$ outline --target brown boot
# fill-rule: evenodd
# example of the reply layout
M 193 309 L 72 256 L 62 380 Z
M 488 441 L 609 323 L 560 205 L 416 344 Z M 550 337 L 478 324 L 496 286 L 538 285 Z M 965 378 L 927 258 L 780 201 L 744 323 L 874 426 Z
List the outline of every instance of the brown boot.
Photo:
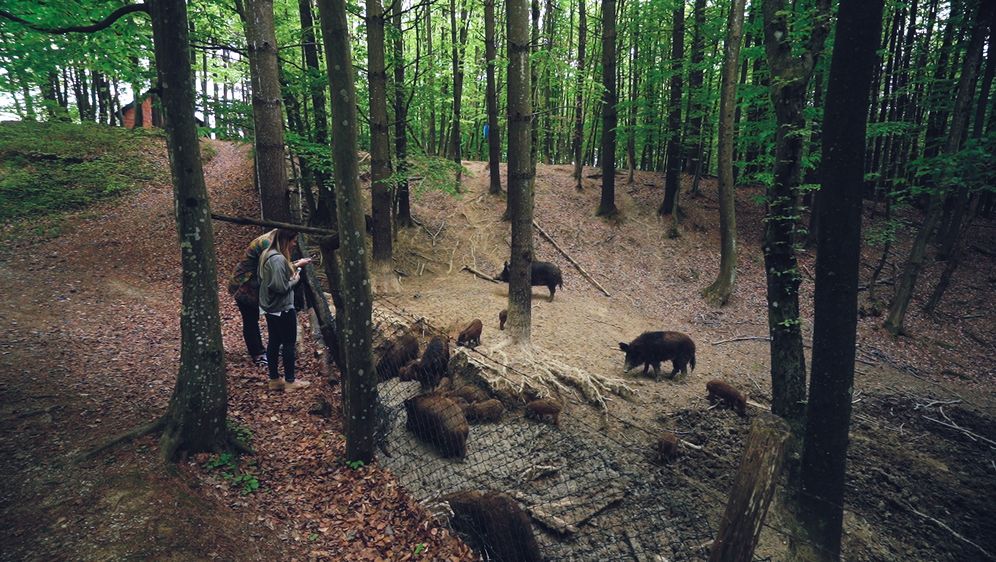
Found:
M 271 390 L 284 390 L 287 386 L 285 382 L 284 378 L 279 378 L 277 379 L 270 379 L 268 383 L 268 388 Z
M 286 383 L 284 387 L 285 392 L 289 392 L 304 388 L 312 384 L 308 381 L 300 380 L 296 380 L 290 383 Z

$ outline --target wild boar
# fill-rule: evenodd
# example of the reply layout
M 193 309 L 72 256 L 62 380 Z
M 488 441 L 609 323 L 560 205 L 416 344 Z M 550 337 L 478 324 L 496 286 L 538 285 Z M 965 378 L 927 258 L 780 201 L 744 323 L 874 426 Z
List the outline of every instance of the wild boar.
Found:
M 398 375 L 401 368 L 411 360 L 417 358 L 419 351 L 418 342 L 414 336 L 410 334 L 404 334 L 388 343 L 377 362 L 376 369 L 380 381 L 384 381 Z
M 671 360 L 673 365 L 673 369 L 669 377 L 673 378 L 680 370 L 683 375 L 687 375 L 689 364 L 694 371 L 695 367 L 695 345 L 692 339 L 684 333 L 669 331 L 659 331 L 657 332 L 645 332 L 629 343 L 619 342 L 619 348 L 626 353 L 624 367 L 626 372 L 643 363 L 644 367 L 643 375 L 646 376 L 650 367 L 654 370 L 655 380 L 659 380 L 661 362 Z
M 418 379 L 422 384 L 424 388 L 434 389 L 446 373 L 450 356 L 448 340 L 440 336 L 435 336 L 430 341 L 426 348 L 418 367 Z
M 713 401 L 718 400 L 727 404 L 742 417 L 746 417 L 746 397 L 729 384 L 719 380 L 711 380 L 706 385 L 708 393 L 708 400 Z
M 482 333 L 483 325 L 482 321 L 479 319 L 475 319 L 460 332 L 457 339 L 457 346 L 473 347 L 480 344 L 480 338 Z
M 503 404 L 498 399 L 491 399 L 480 402 L 470 403 L 465 410 L 465 414 L 469 422 L 492 423 L 500 421 L 502 415 L 505 409 Z
M 472 384 L 466 384 L 448 393 L 452 397 L 459 397 L 470 403 L 486 401 L 490 398 L 486 391 Z
M 546 286 L 550 292 L 549 301 L 553 301 L 557 286 L 563 287 L 561 270 L 554 264 L 549 262 L 533 261 L 531 264 L 531 286 Z M 495 278 L 505 283 L 509 282 L 510 276 L 510 263 L 505 261 L 503 271 Z
M 495 562 L 539 562 L 543 560 L 529 520 L 527 515 L 512 498 L 502 493 L 466 490 L 445 496 L 441 498 L 448 503 L 453 512 L 452 525 L 466 537 L 477 550 Z
M 500 322 L 499 326 L 500 330 L 504 330 L 504 326 L 507 321 L 508 314 L 507 309 L 502 309 L 499 314 L 499 322 Z
M 530 402 L 525 406 L 525 418 L 535 419 L 539 421 L 544 421 L 548 420 L 555 426 L 559 426 L 559 417 L 562 407 L 559 403 L 551 399 L 538 399 Z
M 429 393 L 413 397 L 405 401 L 407 420 L 406 427 L 415 435 L 436 447 L 444 457 L 455 457 L 464 458 L 466 454 L 466 444 L 469 433 L 469 426 L 463 412 L 458 405 L 448 398 L 436 393 Z
M 669 432 L 665 432 L 656 442 L 654 448 L 654 461 L 660 463 L 665 463 L 678 455 L 678 445 L 679 441 L 677 436 L 673 433 Z

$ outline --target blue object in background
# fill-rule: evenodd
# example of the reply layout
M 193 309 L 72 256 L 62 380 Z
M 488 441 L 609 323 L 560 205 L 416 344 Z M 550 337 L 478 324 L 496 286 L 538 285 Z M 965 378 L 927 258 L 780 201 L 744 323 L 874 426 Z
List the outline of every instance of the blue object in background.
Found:
M 485 139 L 488 139 L 489 131 L 489 124 L 485 123 L 483 128 L 483 132 Z

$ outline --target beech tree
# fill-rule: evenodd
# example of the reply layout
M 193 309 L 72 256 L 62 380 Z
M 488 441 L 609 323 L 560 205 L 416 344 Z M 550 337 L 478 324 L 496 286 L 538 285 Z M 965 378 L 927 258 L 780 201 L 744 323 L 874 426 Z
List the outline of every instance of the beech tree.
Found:
M 508 141 L 509 150 L 508 163 L 508 204 L 511 223 L 511 248 L 508 317 L 509 336 L 517 343 L 528 345 L 530 341 L 531 327 L 531 277 L 530 270 L 533 257 L 532 223 L 533 211 L 532 182 L 536 172 L 531 157 L 532 133 L 532 119 L 530 59 L 529 8 L 528 0 L 506 0 L 507 19 L 506 36 L 508 67 L 507 101 Z
M 489 178 L 489 194 L 501 194 L 500 168 L 501 150 L 500 133 L 498 123 L 498 111 L 497 90 L 495 72 L 496 61 L 494 0 L 485 0 L 484 4 L 485 12 L 485 25 L 486 77 L 487 83 L 486 92 L 488 134 L 486 139 L 488 144 Z
M 380 269 L 389 268 L 392 256 L 391 193 L 388 183 L 392 174 L 390 156 L 390 131 L 387 117 L 385 47 L 385 19 L 383 7 L 380 0 L 366 0 L 366 12 L 369 94 L 371 141 L 371 163 L 373 238 L 373 260 Z
M 802 489 L 800 514 L 810 542 L 796 543 L 798 560 L 839 560 L 842 530 L 846 458 L 852 401 L 857 319 L 857 296 L 861 245 L 863 165 L 866 134 L 866 120 L 852 118 L 855 109 L 868 105 L 875 51 L 881 31 L 883 0 L 841 0 L 838 12 L 838 20 L 829 75 L 822 143 L 822 181 L 815 286 L 812 367 L 801 471 Z
M 804 418 L 805 406 L 806 375 L 798 297 L 800 278 L 795 252 L 796 232 L 798 225 L 798 191 L 804 137 L 799 133 L 806 127 L 803 112 L 810 78 L 815 65 L 822 52 L 829 27 L 829 0 L 818 0 L 810 13 L 811 27 L 801 47 L 793 45 L 799 30 L 790 30 L 790 24 L 798 21 L 795 11 L 782 0 L 764 0 L 763 5 L 765 48 L 771 72 L 770 93 L 776 117 L 774 181 L 768 190 L 764 253 L 767 280 L 768 320 L 771 343 L 772 412 L 784 417 L 798 428 Z
M 719 167 L 719 209 L 721 244 L 721 254 L 720 269 L 714 282 L 702 292 L 705 298 L 715 305 L 723 305 L 728 301 L 736 278 L 737 250 L 735 207 L 735 183 L 733 169 L 734 127 L 734 109 L 736 105 L 737 71 L 744 20 L 745 0 L 734 0 L 729 13 L 720 98 L 718 163 Z M 696 167 L 700 161 L 697 156 Z
M 670 93 L 670 97 L 668 121 L 668 139 L 666 156 L 667 168 L 665 180 L 665 191 L 662 203 L 658 210 L 659 215 L 675 214 L 675 225 L 677 221 L 677 199 L 680 186 L 681 156 L 681 97 L 683 77 L 682 72 L 682 61 L 684 54 L 684 3 L 680 2 L 673 12 Z
M 364 244 L 365 223 L 358 179 L 356 95 L 345 0 L 319 0 L 318 5 L 325 44 L 326 60 L 332 98 L 333 144 L 332 148 L 335 167 L 337 214 L 341 244 L 341 271 L 337 284 L 344 305 L 340 312 L 340 329 L 345 365 L 343 399 L 347 459 L 368 462 L 374 457 L 374 425 L 377 394 L 377 377 L 373 367 L 371 322 L 372 302 L 368 265 Z
M 602 0 L 602 74 L 604 89 L 602 100 L 602 129 L 601 150 L 599 156 L 602 172 L 602 186 L 600 202 L 597 212 L 597 216 L 611 216 L 617 213 L 615 202 L 615 165 L 617 110 L 616 43 L 616 0 Z

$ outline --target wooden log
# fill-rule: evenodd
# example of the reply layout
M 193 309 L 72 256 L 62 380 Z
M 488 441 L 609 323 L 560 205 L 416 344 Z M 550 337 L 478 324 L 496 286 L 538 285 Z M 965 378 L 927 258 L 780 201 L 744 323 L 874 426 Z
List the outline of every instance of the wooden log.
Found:
M 301 271 L 305 281 L 304 286 L 305 294 L 308 304 L 315 312 L 318 322 L 318 327 L 323 341 L 328 351 L 330 358 L 343 373 L 344 366 L 341 360 L 342 356 L 340 352 L 339 341 L 336 331 L 334 318 L 313 265 L 309 263 Z M 300 251 L 304 254 L 308 255 L 308 247 L 306 241 L 299 241 Z
M 711 551 L 710 562 L 750 562 L 759 537 L 766 513 L 772 499 L 782 466 L 785 446 L 790 434 L 787 424 L 779 417 L 763 415 L 754 419 L 733 487 Z
M 562 248 L 558 245 L 550 235 L 534 220 L 533 225 L 541 235 L 556 248 L 582 275 L 582 276 L 603 293 L 607 297 L 611 296 L 579 263 Z
M 464 265 L 461 270 L 464 271 L 464 270 L 469 272 L 480 278 L 496 283 L 501 283 L 497 279 L 472 267 L 468 265 Z
M 321 228 L 308 226 L 297 224 L 243 217 L 238 217 L 212 213 L 210 218 L 220 221 L 243 225 L 251 225 L 269 228 L 281 228 L 318 236 L 329 237 L 333 239 L 332 248 L 338 248 L 339 244 L 339 236 L 337 231 Z M 365 215 L 365 228 L 368 233 L 372 233 L 372 217 Z

